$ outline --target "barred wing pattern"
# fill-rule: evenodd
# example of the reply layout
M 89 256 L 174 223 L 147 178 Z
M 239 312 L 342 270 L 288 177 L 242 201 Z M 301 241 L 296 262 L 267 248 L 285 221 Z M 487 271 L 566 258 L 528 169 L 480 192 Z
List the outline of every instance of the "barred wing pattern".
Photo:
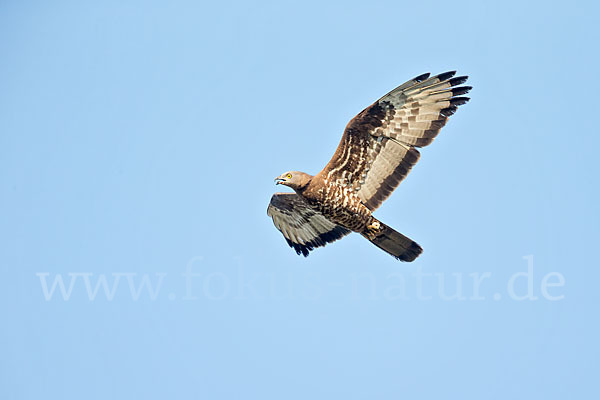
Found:
M 471 90 L 471 86 L 458 86 L 467 80 L 466 76 L 453 78 L 455 70 L 431 77 L 427 74 L 420 75 L 398 87 L 361 112 L 347 125 L 341 141 L 333 157 L 321 173 L 324 178 L 348 188 L 358 195 L 362 202 L 372 211 L 377 209 L 407 175 L 419 159 L 421 153 L 415 148 L 429 145 L 459 106 L 466 103 L 470 98 L 460 96 Z
M 297 254 L 308 256 L 309 252 L 315 248 L 320 247 L 339 239 L 350 233 L 349 230 L 329 221 L 325 216 L 310 208 L 308 204 L 298 195 L 294 193 L 275 193 L 272 197 L 266 213 L 272 218 L 276 227 L 284 236 L 289 246 L 293 248 Z

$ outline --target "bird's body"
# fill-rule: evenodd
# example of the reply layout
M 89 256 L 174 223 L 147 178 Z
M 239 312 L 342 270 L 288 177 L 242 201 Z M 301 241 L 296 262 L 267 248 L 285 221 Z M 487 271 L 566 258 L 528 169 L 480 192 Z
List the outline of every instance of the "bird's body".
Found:
M 452 78 L 454 71 L 429 78 L 429 74 L 422 75 L 400 86 L 358 114 L 347 126 L 335 154 L 323 170 L 314 176 L 298 171 L 287 172 L 277 178 L 277 183 L 291 187 L 297 193 L 276 193 L 272 198 L 267 211 L 292 248 L 305 256 L 313 249 L 339 239 L 353 231 L 359 233 L 377 246 L 400 260 L 412 261 L 423 251 L 418 244 L 376 219 L 372 214 L 407 175 L 421 155 L 416 148 L 429 145 L 459 105 L 466 103 L 469 98 L 457 96 L 467 93 L 471 88 L 467 86 L 455 87 L 466 81 L 467 77 Z
M 312 178 L 310 182 L 304 190 L 296 190 L 296 193 L 303 197 L 309 206 L 314 210 L 326 215 L 330 221 L 356 232 L 362 232 L 367 226 L 371 219 L 371 211 L 363 204 L 358 196 L 349 188 L 330 181 L 319 174 Z

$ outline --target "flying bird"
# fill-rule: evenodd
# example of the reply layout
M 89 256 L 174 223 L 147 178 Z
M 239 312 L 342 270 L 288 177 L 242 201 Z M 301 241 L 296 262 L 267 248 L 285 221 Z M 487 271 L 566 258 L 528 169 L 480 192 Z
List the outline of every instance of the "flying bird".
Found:
M 430 77 L 429 73 L 418 76 L 396 88 L 362 111 L 348 123 L 336 152 L 324 169 L 314 176 L 298 171 L 285 172 L 275 179 L 276 183 L 292 188 L 295 193 L 276 193 L 272 196 L 267 212 L 290 246 L 299 254 L 306 256 L 314 249 L 335 241 L 353 232 L 357 232 L 378 247 L 401 261 L 413 262 L 422 252 L 422 248 L 414 241 L 375 218 L 372 214 L 408 174 L 420 157 L 419 148 L 429 145 L 459 106 L 465 104 L 470 98 L 461 96 L 470 91 L 471 86 L 458 86 L 467 81 L 467 76 L 454 77 L 456 70 Z

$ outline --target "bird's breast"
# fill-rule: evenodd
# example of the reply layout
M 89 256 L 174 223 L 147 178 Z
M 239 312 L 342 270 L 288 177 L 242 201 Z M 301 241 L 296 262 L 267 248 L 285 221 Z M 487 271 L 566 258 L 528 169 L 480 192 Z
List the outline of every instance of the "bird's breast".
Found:
M 305 198 L 311 207 L 318 211 L 330 220 L 335 223 L 343 226 L 354 231 L 362 232 L 371 220 L 371 212 L 362 202 L 352 189 L 341 185 L 323 180 L 321 185 L 317 185 L 304 193 L 303 194 Z

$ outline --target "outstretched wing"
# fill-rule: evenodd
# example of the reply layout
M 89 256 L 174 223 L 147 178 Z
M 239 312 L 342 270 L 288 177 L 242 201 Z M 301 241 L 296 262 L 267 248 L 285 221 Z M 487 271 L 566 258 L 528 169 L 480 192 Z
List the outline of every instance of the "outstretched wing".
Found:
M 470 98 L 460 96 L 471 90 L 470 86 L 458 86 L 467 80 L 466 76 L 453 78 L 455 70 L 429 78 L 429 74 L 421 75 L 401 85 L 358 114 L 347 126 L 340 143 L 333 157 L 321 173 L 324 178 L 347 187 L 356 193 L 364 204 L 371 210 L 377 209 L 406 176 L 419 159 L 420 154 L 416 148 L 429 145 L 434 139 L 458 106 L 466 103 Z
M 298 195 L 294 193 L 275 193 L 272 197 L 266 213 L 271 217 L 277 229 L 281 231 L 287 242 L 298 253 L 307 256 L 312 249 L 319 247 L 324 246 L 328 243 L 335 241 L 350 233 L 349 230 L 329 221 L 326 217 L 310 208 L 306 202 Z

